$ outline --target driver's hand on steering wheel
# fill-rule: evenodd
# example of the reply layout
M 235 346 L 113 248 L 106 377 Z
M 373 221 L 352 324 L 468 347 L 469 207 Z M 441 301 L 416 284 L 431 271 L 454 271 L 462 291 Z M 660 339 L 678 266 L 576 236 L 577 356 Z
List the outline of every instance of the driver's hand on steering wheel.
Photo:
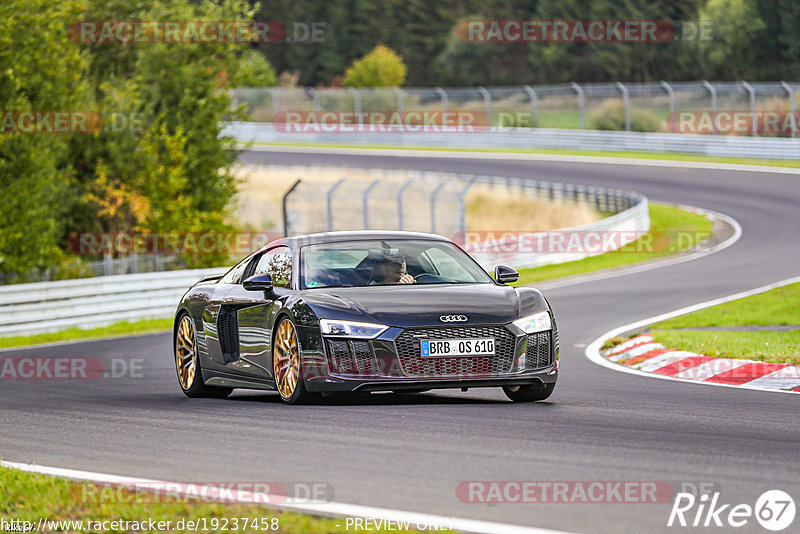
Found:
M 397 283 L 402 284 L 411 284 L 416 283 L 412 275 L 408 274 L 403 274 L 400 278 L 399 282 Z

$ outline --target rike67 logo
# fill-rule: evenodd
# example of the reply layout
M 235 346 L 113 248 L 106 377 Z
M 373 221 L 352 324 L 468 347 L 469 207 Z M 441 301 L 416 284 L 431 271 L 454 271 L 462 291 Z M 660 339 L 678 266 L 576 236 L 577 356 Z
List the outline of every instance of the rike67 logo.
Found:
M 666 526 L 717 527 L 739 528 L 747 525 L 754 519 L 765 529 L 775 532 L 786 530 L 793 523 L 796 512 L 794 500 L 786 492 L 779 490 L 769 490 L 762 494 L 756 501 L 754 506 L 747 504 L 732 505 L 721 501 L 720 492 L 704 493 L 697 497 L 694 493 L 677 493 L 668 521 Z

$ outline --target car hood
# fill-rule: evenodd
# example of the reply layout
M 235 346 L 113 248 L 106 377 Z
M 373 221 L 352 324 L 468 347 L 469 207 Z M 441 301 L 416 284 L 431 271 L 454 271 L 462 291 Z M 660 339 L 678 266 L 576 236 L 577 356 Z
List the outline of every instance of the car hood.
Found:
M 520 317 L 521 302 L 529 299 L 522 299 L 513 287 L 491 284 L 432 285 L 412 285 L 374 286 L 354 288 L 322 288 L 304 291 L 303 298 L 319 318 L 327 318 L 371 322 L 400 327 L 442 325 L 441 316 L 452 315 L 464 315 L 468 317 L 468 321 L 447 324 L 506 323 Z

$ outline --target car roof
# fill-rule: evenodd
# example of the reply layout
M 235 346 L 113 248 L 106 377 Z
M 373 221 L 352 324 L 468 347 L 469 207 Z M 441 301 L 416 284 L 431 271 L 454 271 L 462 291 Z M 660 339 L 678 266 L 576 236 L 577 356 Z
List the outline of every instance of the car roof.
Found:
M 450 242 L 450 240 L 440 235 L 418 232 L 374 230 L 362 230 L 358 231 L 342 231 L 308 234 L 289 237 L 268 244 L 266 248 L 278 243 L 287 244 L 295 248 L 307 245 L 311 245 L 361 240 L 408 240 L 412 239 L 445 242 Z

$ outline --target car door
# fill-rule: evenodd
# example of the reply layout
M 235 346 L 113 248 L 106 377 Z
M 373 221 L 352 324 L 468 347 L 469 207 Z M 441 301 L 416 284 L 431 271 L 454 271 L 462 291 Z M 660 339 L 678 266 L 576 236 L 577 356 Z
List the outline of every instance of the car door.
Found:
M 235 339 L 230 339 L 230 352 L 226 366 L 230 372 L 255 377 L 272 377 L 271 362 L 272 319 L 280 308 L 281 304 L 274 298 L 287 294 L 291 287 L 293 258 L 291 248 L 287 246 L 278 246 L 267 250 L 254 258 L 241 280 L 259 274 L 268 273 L 272 277 L 274 290 L 273 298 L 268 298 L 261 292 L 245 290 L 241 283 L 235 284 L 223 299 L 222 306 L 222 316 L 231 332 L 236 331 Z
M 203 309 L 202 316 L 202 327 L 205 346 L 209 361 L 207 363 L 208 367 L 223 371 L 233 356 L 230 347 L 230 323 L 225 306 L 227 296 L 242 280 L 253 260 L 253 256 L 249 256 L 236 265 L 225 274 L 216 285 L 214 292 Z

